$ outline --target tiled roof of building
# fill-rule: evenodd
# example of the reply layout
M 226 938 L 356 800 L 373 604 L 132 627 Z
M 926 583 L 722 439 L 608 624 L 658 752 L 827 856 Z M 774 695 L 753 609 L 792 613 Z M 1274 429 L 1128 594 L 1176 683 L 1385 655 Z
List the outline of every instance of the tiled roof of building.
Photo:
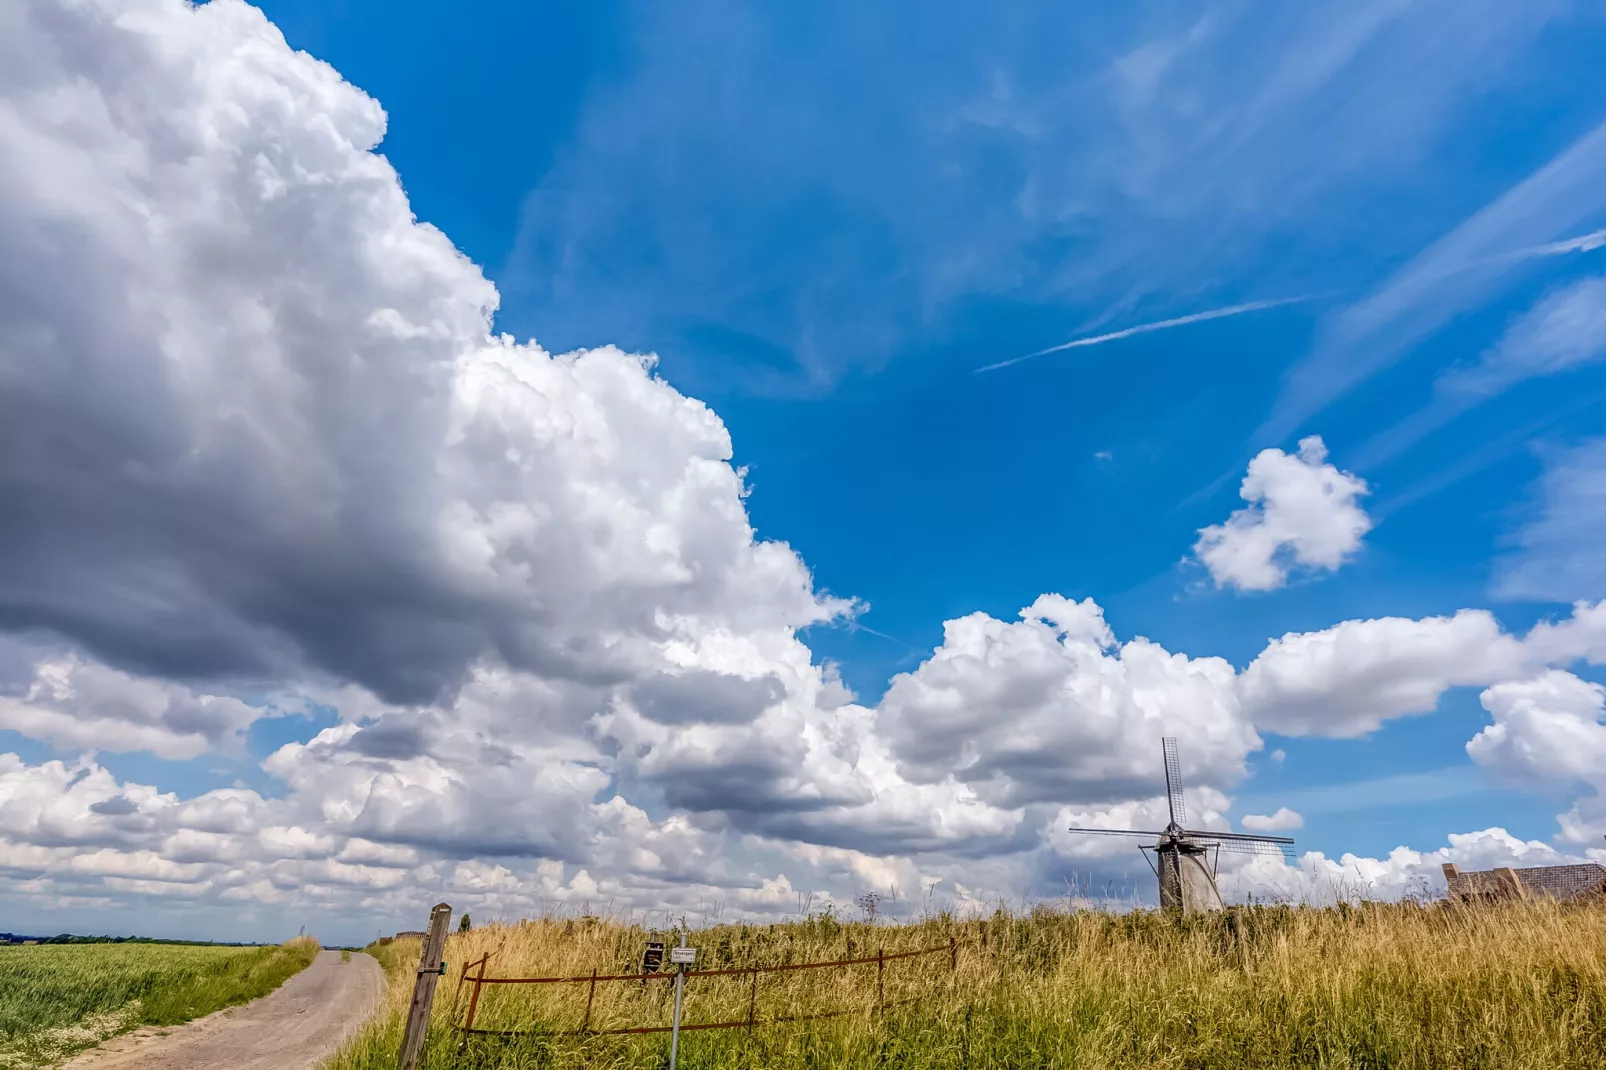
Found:
M 1606 867 L 1595 863 L 1523 868 L 1515 871 L 1525 890 L 1541 892 L 1557 898 L 1571 898 L 1575 896 L 1606 890 Z
M 1451 896 L 1459 898 L 1493 898 L 1540 894 L 1559 899 L 1570 899 L 1589 894 L 1606 894 L 1606 868 L 1596 863 L 1584 863 L 1515 869 L 1504 867 L 1486 871 L 1461 872 L 1454 864 L 1445 864 L 1444 869 Z

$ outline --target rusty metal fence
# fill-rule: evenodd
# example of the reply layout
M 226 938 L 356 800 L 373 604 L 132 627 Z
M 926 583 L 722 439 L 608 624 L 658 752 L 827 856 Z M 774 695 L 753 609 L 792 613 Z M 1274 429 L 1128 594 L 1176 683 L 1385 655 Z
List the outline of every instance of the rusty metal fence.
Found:
M 769 966 L 748 966 L 713 969 L 686 969 L 681 972 L 689 984 L 699 978 L 749 976 L 750 980 L 747 1016 L 739 1020 L 679 1025 L 680 1032 L 755 1027 L 831 1018 L 867 1012 L 879 1013 L 890 1007 L 920 998 L 916 996 L 890 1001 L 885 998 L 885 967 L 891 962 L 947 953 L 949 973 L 957 970 L 960 949 L 970 942 L 951 937 L 945 945 L 889 953 L 879 949 L 874 956 Z M 600 975 L 595 970 L 589 975 L 561 977 L 486 977 L 489 951 L 476 960 L 463 965 L 453 1003 L 453 1026 L 465 1043 L 470 1036 L 513 1037 L 604 1036 L 671 1032 L 673 1025 L 654 1025 L 592 1030 L 591 1021 L 597 985 L 624 982 L 647 983 L 674 980 L 676 971 Z M 845 969 L 876 966 L 876 998 L 874 1006 L 759 1019 L 757 1013 L 759 976 L 763 974 L 826 969 Z M 514 1030 L 475 1028 L 482 989 L 489 985 L 588 985 L 584 1016 L 579 1028 L 568 1030 Z M 465 985 L 472 986 L 462 1023 L 457 1023 L 455 1011 Z

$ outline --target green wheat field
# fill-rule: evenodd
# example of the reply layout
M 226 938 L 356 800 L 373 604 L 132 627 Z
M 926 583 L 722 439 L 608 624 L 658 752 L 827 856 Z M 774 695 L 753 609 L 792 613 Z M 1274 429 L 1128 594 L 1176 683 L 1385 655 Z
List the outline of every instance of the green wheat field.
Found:
M 887 964 L 878 995 L 875 966 L 766 975 L 755 992 L 748 977 L 695 980 L 687 985 L 686 1022 L 757 1020 L 847 1010 L 837 1018 L 684 1035 L 679 1064 L 689 1070 L 736 1070 L 877 1067 L 1012 1070 L 1031 1068 L 1333 1068 L 1558 1070 L 1606 1067 L 1606 907 L 1538 902 L 1465 909 L 1428 904 L 1248 908 L 1182 919 L 1145 911 L 1122 915 L 1042 908 L 969 921 L 943 917 L 897 926 L 844 923 L 827 916 L 773 926 L 725 925 L 690 933 L 700 969 L 813 961 L 960 943 L 956 970 L 945 953 Z M 637 970 L 647 930 L 604 919 L 553 919 L 487 926 L 451 936 L 423 1065 L 430 1068 L 655 1068 L 667 1064 L 668 1036 L 473 1038 L 462 1048 L 450 1027 L 467 1009 L 461 967 L 490 951 L 489 976 L 590 975 Z M 572 1031 L 586 1021 L 587 985 L 486 986 L 475 1025 L 505 1030 Z M 372 949 L 391 976 L 390 1007 L 326 1066 L 331 1070 L 392 1068 L 421 946 L 411 939 Z M 668 1023 L 672 985 L 625 982 L 598 985 L 589 1020 L 593 1030 Z
M 52 1065 L 111 1036 L 144 1025 L 176 1025 L 264 995 L 310 963 L 319 949 L 316 941 L 302 937 L 284 946 L 228 947 L 135 943 L 94 943 L 0 946 L 0 1070 L 28 1070 Z

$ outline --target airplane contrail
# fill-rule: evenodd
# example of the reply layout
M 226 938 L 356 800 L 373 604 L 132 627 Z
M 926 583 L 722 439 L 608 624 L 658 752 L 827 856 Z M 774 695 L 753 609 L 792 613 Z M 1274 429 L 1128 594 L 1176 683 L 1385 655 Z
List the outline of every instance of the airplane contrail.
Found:
M 1119 340 L 1137 335 L 1309 301 L 1331 294 L 1323 293 L 1273 300 L 1249 302 L 1139 325 L 1116 331 L 1074 340 L 1017 357 L 973 369 L 973 374 L 994 371 L 1038 357 L 1071 349 L 1096 345 Z M 1576 237 L 1487 256 L 1452 269 L 1444 274 L 1452 274 L 1495 261 L 1551 256 L 1579 252 L 1590 252 L 1606 247 L 1606 228 Z
M 1275 300 L 1250 302 L 1135 326 L 1121 330 L 1074 340 L 1024 355 L 973 369 L 973 374 L 997 370 L 1034 358 L 1071 349 L 1101 344 L 1137 335 L 1309 301 L 1331 293 L 1322 293 Z M 1486 256 L 1450 269 L 1442 274 L 1453 274 L 1494 262 L 1590 252 L 1606 247 L 1606 227 L 1580 236 Z
M 1601 229 L 1582 236 L 1519 250 L 1509 255 L 1517 257 L 1557 255 L 1572 252 L 1587 252 L 1606 247 L 1606 229 Z
M 1445 269 L 1430 278 L 1443 277 L 1498 263 L 1577 253 L 1586 253 L 1606 248 L 1606 229 L 1601 229 L 1580 236 L 1487 255 Z
M 1321 295 L 1305 295 L 1296 297 L 1250 302 L 1139 325 L 1100 335 L 1077 339 L 1024 355 L 974 369 L 973 374 L 996 370 L 1044 355 L 1076 348 L 1101 344 L 1137 335 L 1211 320 L 1239 315 L 1312 300 Z

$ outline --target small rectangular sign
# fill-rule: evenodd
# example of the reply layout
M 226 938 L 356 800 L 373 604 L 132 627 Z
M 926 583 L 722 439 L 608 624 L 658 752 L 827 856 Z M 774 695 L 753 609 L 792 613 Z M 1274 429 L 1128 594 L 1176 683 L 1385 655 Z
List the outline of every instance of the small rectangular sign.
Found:
M 676 947 L 669 950 L 671 963 L 685 965 L 694 964 L 696 955 L 696 949 L 689 947 Z

